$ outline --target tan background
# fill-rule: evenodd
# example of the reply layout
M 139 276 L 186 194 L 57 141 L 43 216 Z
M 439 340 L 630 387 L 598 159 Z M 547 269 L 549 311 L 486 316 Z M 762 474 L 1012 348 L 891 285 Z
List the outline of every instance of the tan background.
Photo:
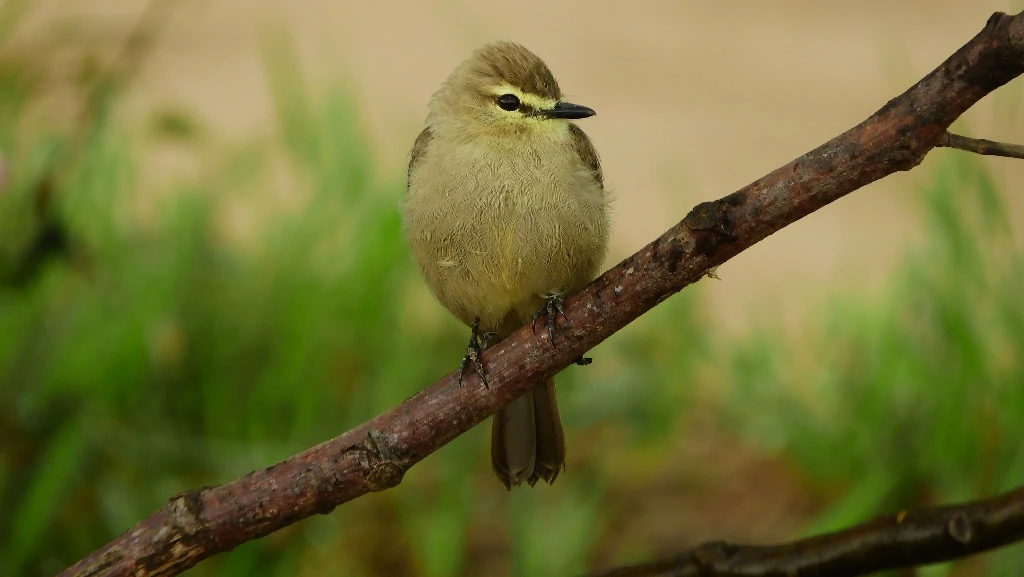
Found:
M 612 260 L 634 251 L 682 217 L 694 203 L 727 194 L 855 124 L 894 97 L 979 31 L 992 11 L 1022 9 L 1022 3 L 1003 0 L 944 0 L 835 2 L 816 0 L 757 1 L 571 1 L 470 2 L 465 0 L 382 2 L 330 0 L 183 0 L 174 8 L 153 54 L 136 83 L 126 115 L 143 115 L 167 107 L 195 113 L 215 140 L 234 142 L 273 131 L 273 113 L 259 50 L 267 32 L 284 30 L 292 36 L 306 72 L 316 86 L 346 85 L 359 100 L 380 166 L 392 172 L 402 171 L 407 150 L 421 126 L 429 97 L 450 71 L 478 45 L 496 39 L 513 39 L 528 46 L 547 60 L 570 99 L 595 108 L 599 116 L 582 123 L 603 156 L 607 182 L 617 195 Z M 719 271 L 723 281 L 708 289 L 720 326 L 737 329 L 766 314 L 795 319 L 831 287 L 857 292 L 879 286 L 913 236 L 914 184 L 924 180 L 925 171 L 919 170 L 879 182 L 792 226 L 734 259 Z M 117 46 L 147 4 L 136 0 L 51 0 L 36 3 L 23 33 Z M 1019 82 L 983 102 L 968 114 L 961 131 L 972 136 L 1024 141 L 1013 103 L 1021 103 Z M 1016 195 L 1023 171 L 1009 160 L 991 163 Z M 924 169 L 957 151 L 939 150 L 927 157 Z M 1014 212 L 1024 214 L 1018 199 Z

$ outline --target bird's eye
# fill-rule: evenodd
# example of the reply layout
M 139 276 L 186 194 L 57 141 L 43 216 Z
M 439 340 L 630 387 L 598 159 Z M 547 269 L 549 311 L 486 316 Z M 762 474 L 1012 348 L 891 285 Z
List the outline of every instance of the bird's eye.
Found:
M 520 101 L 518 97 L 512 94 L 504 94 L 498 97 L 497 102 L 499 107 L 506 111 L 513 111 L 519 108 L 520 104 Z

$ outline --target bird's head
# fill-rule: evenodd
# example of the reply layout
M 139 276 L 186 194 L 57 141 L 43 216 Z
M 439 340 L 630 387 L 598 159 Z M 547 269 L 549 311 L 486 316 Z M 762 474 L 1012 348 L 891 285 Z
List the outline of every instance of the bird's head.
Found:
M 587 107 L 563 101 L 558 83 L 545 63 L 536 55 L 521 45 L 509 42 L 499 42 L 482 47 L 456 69 L 432 99 L 428 121 L 433 130 L 457 132 L 470 137 L 486 134 L 504 135 L 509 133 L 528 134 L 532 132 L 562 132 L 566 130 L 566 121 L 586 118 L 594 115 L 595 111 Z

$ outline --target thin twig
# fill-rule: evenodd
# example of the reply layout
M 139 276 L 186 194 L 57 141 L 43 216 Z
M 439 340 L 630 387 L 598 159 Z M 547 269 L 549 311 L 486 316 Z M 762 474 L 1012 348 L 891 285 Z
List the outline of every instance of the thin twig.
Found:
M 104 72 L 93 82 L 86 95 L 82 116 L 73 139 L 81 145 L 96 119 L 105 117 L 107 109 L 113 101 L 109 92 L 115 88 L 125 92 L 142 69 L 144 63 L 150 56 L 160 34 L 169 21 L 171 12 L 181 0 L 150 0 L 136 21 Z
M 904 567 L 945 561 L 996 548 L 1024 538 L 1024 486 L 998 497 L 958 505 L 923 509 L 885 516 L 851 528 L 775 546 L 750 546 L 711 542 L 670 558 L 595 574 L 591 577 L 680 577 L 689 576 L 722 577 L 761 577 L 798 575 L 802 577 L 845 577 Z
M 943 138 L 935 145 L 938 147 L 947 147 L 972 152 L 978 154 L 1024 159 L 1024 146 L 981 139 L 976 139 L 947 132 Z
M 207 558 L 364 495 L 397 486 L 409 468 L 558 371 L 668 297 L 705 276 L 709 271 L 789 224 L 874 181 L 918 165 L 956 119 L 985 96 L 1024 72 L 1024 13 L 1011 17 L 997 12 L 981 32 L 920 81 L 857 126 L 738 191 L 716 201 L 701 203 L 667 232 L 564 301 L 565 322 L 555 348 L 544 330 L 535 336 L 527 325 L 483 354 L 490 388 L 484 388 L 474 374 L 460 387 L 457 370 L 392 409 L 335 438 L 262 470 L 257 470 L 226 484 L 180 494 L 139 524 L 62 573 L 66 576 L 171 576 Z M 899 562 L 910 565 L 918 560 L 907 554 Z
M 50 149 L 33 187 L 38 225 L 34 237 L 17 257 L 13 272 L 8 278 L 0 279 L 0 283 L 17 287 L 22 286 L 34 278 L 48 259 L 56 256 L 77 257 L 76 262 L 80 265 L 87 265 L 90 261 L 87 250 L 70 233 L 60 212 L 54 209 L 56 196 L 64 189 L 64 182 L 75 174 L 75 169 L 88 149 L 94 129 L 102 122 L 114 100 L 111 93 L 116 89 L 125 90 L 136 77 L 146 59 L 150 55 L 160 28 L 165 24 L 176 0 L 150 0 L 143 12 L 105 70 L 96 77 L 85 91 L 82 107 L 63 144 Z M 0 178 L 0 194 L 4 183 Z
M 6 158 L 2 150 L 0 150 L 0 196 L 2 196 L 5 190 L 7 182 L 7 163 Z

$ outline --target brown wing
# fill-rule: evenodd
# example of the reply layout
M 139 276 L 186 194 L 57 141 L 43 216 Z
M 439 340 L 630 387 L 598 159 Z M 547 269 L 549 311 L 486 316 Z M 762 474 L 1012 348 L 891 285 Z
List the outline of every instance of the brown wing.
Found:
M 569 128 L 573 147 L 578 155 L 583 166 L 593 173 L 595 179 L 603 191 L 603 175 L 598 154 L 590 140 L 583 131 L 576 124 L 570 123 Z
M 411 173 L 416 164 L 426 150 L 428 144 L 432 137 L 429 127 L 423 129 L 416 139 L 411 151 L 409 164 L 407 172 L 407 191 L 411 178 Z

